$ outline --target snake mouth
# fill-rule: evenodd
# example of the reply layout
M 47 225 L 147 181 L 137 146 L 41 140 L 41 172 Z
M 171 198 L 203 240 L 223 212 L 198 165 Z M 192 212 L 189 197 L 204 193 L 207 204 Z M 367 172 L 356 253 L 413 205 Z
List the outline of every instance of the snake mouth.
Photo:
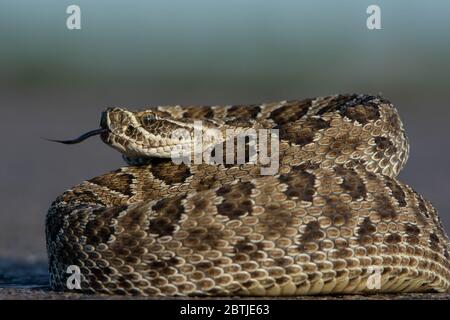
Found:
M 81 142 L 91 137 L 99 134 L 103 136 L 109 132 L 109 129 L 105 128 L 99 128 L 101 129 L 96 129 L 85 133 L 77 138 L 68 140 L 62 140 L 46 139 L 53 142 L 55 142 L 65 144 L 76 144 Z

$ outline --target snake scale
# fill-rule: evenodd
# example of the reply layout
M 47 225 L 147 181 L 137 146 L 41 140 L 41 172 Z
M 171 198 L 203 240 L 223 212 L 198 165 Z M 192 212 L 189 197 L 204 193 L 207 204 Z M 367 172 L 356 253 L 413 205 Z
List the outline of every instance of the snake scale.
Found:
M 66 191 L 53 202 L 47 214 L 46 231 L 51 285 L 54 290 L 66 290 L 67 267 L 75 264 L 81 271 L 80 292 L 131 295 L 158 296 L 282 296 L 322 294 L 447 291 L 450 283 L 449 241 L 434 207 L 410 187 L 395 179 L 408 157 L 409 147 L 403 126 L 393 105 L 382 97 L 358 94 L 347 94 L 308 99 L 249 105 L 211 106 L 160 106 L 137 112 L 119 108 L 108 108 L 103 112 L 99 129 L 68 143 L 75 143 L 97 133 L 106 144 L 121 152 L 130 165 L 86 181 Z M 201 120 L 206 127 L 244 132 L 250 128 L 279 129 L 279 168 L 275 175 L 260 175 L 260 163 L 222 164 L 190 164 L 174 162 L 167 154 L 177 143 L 169 134 L 179 127 L 193 133 L 195 120 Z M 369 279 L 378 270 L 379 287 L 368 287 Z

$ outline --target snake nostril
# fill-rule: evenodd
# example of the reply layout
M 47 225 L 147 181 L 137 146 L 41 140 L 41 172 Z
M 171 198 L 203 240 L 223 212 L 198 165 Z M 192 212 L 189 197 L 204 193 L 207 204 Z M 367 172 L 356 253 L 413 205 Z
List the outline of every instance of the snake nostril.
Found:
M 132 135 L 134 133 L 135 129 L 133 126 L 129 125 L 126 127 L 125 134 L 128 135 Z

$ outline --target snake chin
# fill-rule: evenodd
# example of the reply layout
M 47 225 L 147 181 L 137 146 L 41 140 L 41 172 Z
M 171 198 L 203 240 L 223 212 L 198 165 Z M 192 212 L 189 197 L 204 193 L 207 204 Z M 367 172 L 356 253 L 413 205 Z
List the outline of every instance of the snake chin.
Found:
M 132 158 L 125 155 L 122 155 L 123 160 L 129 165 L 132 166 L 143 166 L 151 164 L 152 160 L 151 158 L 146 158 L 142 157 Z

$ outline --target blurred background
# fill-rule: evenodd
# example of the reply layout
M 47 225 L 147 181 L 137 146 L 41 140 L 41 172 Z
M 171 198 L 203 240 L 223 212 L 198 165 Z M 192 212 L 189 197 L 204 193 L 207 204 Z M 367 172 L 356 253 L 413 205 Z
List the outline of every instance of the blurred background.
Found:
M 310 97 L 342 93 L 360 93 L 381 94 L 397 105 L 407 130 L 411 145 L 410 159 L 400 178 L 433 202 L 438 209 L 447 229 L 450 230 L 450 171 L 448 167 L 450 125 L 450 1 L 379 1 L 352 0 L 268 1 L 246 0 L 209 1 L 191 0 L 158 1 L 18 0 L 1 0 L 0 8 L 0 258 L 32 261 L 46 261 L 44 223 L 47 209 L 56 196 L 79 182 L 123 165 L 120 155 L 97 139 L 90 139 L 80 145 L 68 146 L 46 142 L 42 137 L 61 139 L 74 137 L 98 126 L 100 113 L 105 107 L 120 106 L 138 109 L 153 105 L 170 104 L 241 104 Z M 81 7 L 81 30 L 68 30 L 66 9 L 71 3 Z M 372 3 L 381 7 L 381 30 L 368 30 L 366 9 Z

